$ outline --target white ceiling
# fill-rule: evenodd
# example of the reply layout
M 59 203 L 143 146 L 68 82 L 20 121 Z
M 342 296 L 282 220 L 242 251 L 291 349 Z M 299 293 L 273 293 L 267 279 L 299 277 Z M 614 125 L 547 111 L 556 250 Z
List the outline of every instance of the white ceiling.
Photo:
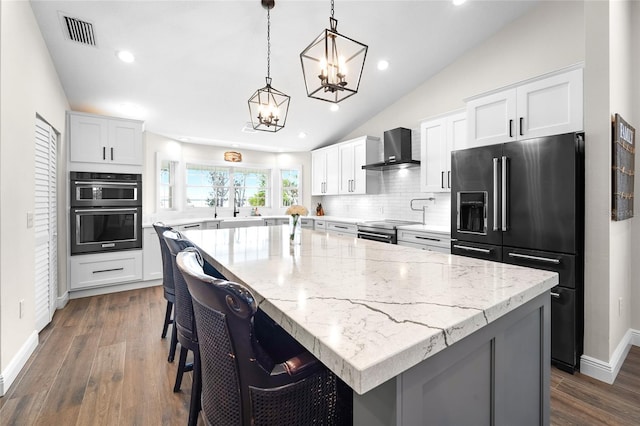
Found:
M 247 101 L 256 90 L 264 86 L 266 74 L 266 11 L 257 0 L 211 1 L 80 1 L 31 0 L 31 4 L 72 110 L 143 119 L 146 130 L 180 140 L 186 138 L 193 142 L 266 151 L 305 151 L 337 141 L 428 79 L 460 55 L 529 10 L 536 1 L 472 0 L 456 8 L 449 0 L 434 1 L 335 1 L 335 15 L 340 33 L 368 45 L 369 49 L 359 93 L 340 103 L 340 111 L 330 112 L 328 102 L 307 98 L 298 54 L 329 24 L 330 0 L 277 0 L 271 15 L 271 74 L 273 87 L 292 96 L 285 128 L 277 133 L 258 132 L 246 133 L 241 130 L 250 119 Z M 86 46 L 66 39 L 59 13 L 93 23 L 97 47 Z M 116 56 L 118 50 L 131 50 L 137 59 L 131 64 L 122 63 Z M 383 72 L 376 68 L 379 59 L 389 60 L 390 68 Z M 138 108 L 133 112 L 123 112 L 122 107 L 128 104 Z M 308 134 L 305 139 L 298 138 L 300 131 Z

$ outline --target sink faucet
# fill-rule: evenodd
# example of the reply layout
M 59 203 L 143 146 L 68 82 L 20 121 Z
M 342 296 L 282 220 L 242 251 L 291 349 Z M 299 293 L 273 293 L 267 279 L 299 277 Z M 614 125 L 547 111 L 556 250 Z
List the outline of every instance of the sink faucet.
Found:
M 240 213 L 239 208 L 237 204 L 237 202 L 234 198 L 234 207 L 233 216 L 236 217 Z

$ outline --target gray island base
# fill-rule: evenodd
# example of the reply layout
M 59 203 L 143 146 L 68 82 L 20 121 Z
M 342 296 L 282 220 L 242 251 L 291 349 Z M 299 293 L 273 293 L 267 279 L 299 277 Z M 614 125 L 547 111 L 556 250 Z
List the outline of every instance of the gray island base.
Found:
M 300 245 L 290 246 L 287 226 L 188 231 L 184 234 L 200 248 L 204 257 L 229 279 L 249 286 L 263 310 L 354 390 L 354 425 L 544 425 L 549 423 L 550 337 L 550 290 L 559 281 L 556 273 L 399 246 L 303 229 Z

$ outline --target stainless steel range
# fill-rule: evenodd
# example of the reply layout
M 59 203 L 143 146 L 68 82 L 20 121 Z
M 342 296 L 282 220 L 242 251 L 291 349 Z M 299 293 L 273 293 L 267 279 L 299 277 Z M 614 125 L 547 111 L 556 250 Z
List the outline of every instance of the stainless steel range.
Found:
M 357 238 L 372 240 L 386 243 L 397 244 L 397 226 L 420 224 L 421 222 L 401 220 L 383 219 L 384 220 L 368 221 L 357 223 Z

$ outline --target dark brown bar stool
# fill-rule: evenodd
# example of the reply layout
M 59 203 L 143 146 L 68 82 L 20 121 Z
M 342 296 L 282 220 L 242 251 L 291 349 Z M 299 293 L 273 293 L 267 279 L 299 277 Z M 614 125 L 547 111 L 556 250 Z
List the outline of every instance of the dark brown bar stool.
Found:
M 152 225 L 158 235 L 161 251 L 163 270 L 163 287 L 164 297 L 167 302 L 165 316 L 161 338 L 165 338 L 169 325 L 174 323 L 172 316 L 173 308 L 175 301 L 175 296 L 173 272 L 173 268 L 169 251 L 163 236 L 163 232 L 173 229 L 161 222 L 157 222 Z M 168 357 L 168 362 L 173 362 L 175 355 L 177 340 L 177 335 L 175 325 L 172 330 L 170 347 Z
M 268 330 L 257 330 L 261 321 L 254 321 L 259 310 L 251 293 L 245 286 L 232 282 L 216 279 L 204 273 L 200 254 L 194 249 L 188 249 L 177 255 L 177 267 L 182 273 L 191 294 L 199 341 L 202 382 L 202 395 L 201 406 L 206 424 L 225 425 L 352 425 L 353 397 L 351 389 L 279 327 Z M 274 356 L 265 349 L 263 342 L 273 341 L 278 341 L 280 356 Z

